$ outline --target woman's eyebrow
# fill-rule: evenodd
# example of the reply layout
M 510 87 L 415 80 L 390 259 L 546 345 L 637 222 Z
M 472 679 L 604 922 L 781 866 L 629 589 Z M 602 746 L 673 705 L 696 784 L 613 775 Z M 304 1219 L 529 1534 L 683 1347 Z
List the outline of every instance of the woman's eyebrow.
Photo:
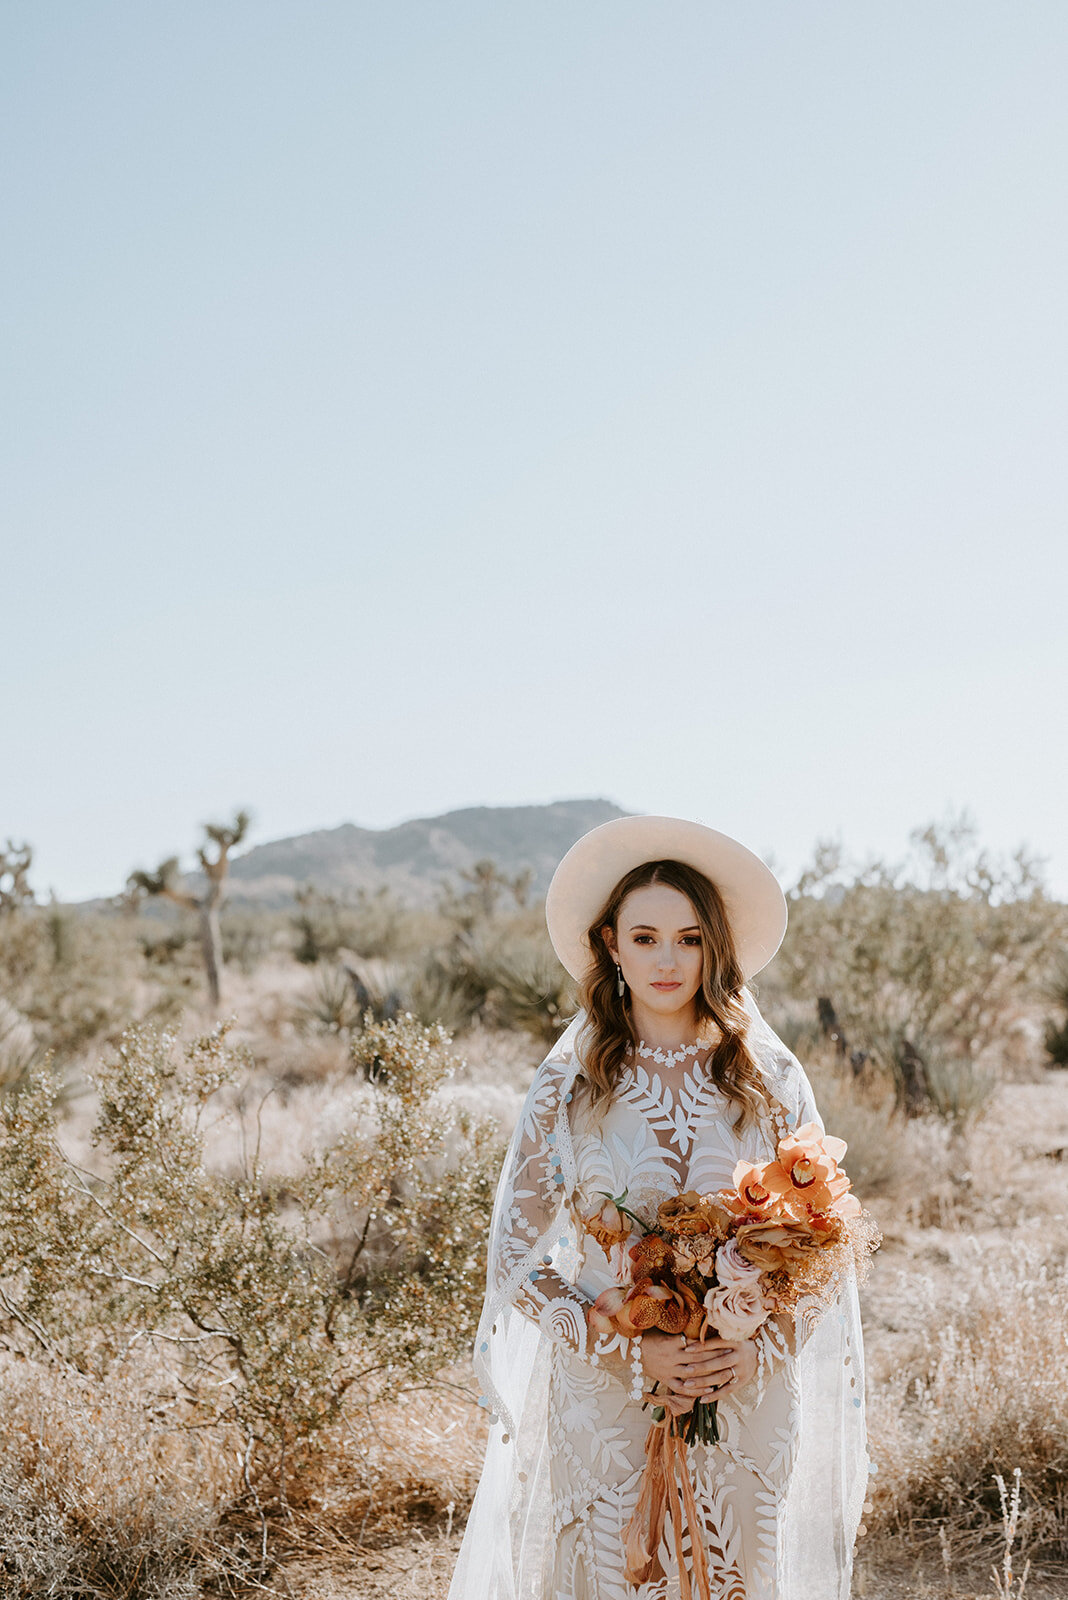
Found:
M 638 924 L 628 926 L 630 931 L 642 931 L 657 932 L 659 931 L 654 925 Z M 699 925 L 690 925 L 677 931 L 681 933 L 700 932 Z

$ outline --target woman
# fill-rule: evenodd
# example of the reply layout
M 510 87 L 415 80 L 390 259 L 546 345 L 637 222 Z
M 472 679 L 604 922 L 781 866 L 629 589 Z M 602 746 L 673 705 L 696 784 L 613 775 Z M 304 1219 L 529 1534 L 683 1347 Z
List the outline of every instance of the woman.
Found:
M 623 1261 L 609 1258 L 581 1224 L 612 1195 L 647 1220 L 662 1200 L 689 1188 L 705 1193 L 731 1185 L 736 1162 L 770 1160 L 779 1132 L 819 1118 L 802 1066 L 764 1022 L 745 983 L 775 955 L 786 929 L 786 904 L 778 883 L 756 855 L 717 830 L 671 818 L 630 816 L 595 829 L 568 851 L 550 886 L 545 912 L 554 949 L 581 988 L 582 1010 L 535 1074 L 502 1171 L 491 1230 L 487 1295 L 474 1356 L 491 1425 L 486 1461 L 450 1591 L 450 1600 L 671 1600 L 690 1591 L 689 1561 L 680 1573 L 669 1530 L 647 1582 L 628 1580 L 623 1536 L 637 1505 L 651 1415 L 648 1396 L 677 1416 L 702 1399 L 718 1402 L 720 1442 L 692 1445 L 688 1460 L 713 1600 L 848 1600 L 852 1549 L 869 1470 L 864 1439 L 862 1351 L 855 1282 L 848 1275 L 830 1312 L 770 1318 L 752 1339 L 697 1341 L 653 1331 L 633 1339 L 591 1332 L 587 1314 L 599 1293 L 619 1282 Z

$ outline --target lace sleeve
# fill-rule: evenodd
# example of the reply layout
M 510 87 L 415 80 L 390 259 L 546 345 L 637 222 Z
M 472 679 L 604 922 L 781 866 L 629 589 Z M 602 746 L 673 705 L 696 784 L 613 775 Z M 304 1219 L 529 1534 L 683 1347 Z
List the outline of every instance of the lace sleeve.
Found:
M 499 1301 L 510 1303 L 554 1342 L 627 1382 L 631 1366 L 638 1356 L 633 1342 L 618 1335 L 595 1335 L 589 1330 L 587 1314 L 592 1301 L 565 1274 L 562 1263 L 577 1256 L 568 1235 L 572 1220 L 567 1201 L 576 1186 L 568 1117 L 573 1073 L 554 1070 L 551 1059 L 540 1069 L 526 1102 L 507 1159 L 491 1257 L 493 1284 Z
M 543 1070 L 543 1083 L 532 1086 L 510 1154 L 507 1197 L 495 1253 L 496 1285 L 499 1294 L 537 1324 L 541 1331 L 580 1354 L 585 1354 L 588 1340 L 587 1311 L 590 1301 L 562 1275 L 556 1266 L 567 1218 L 565 1203 L 568 1186 L 561 1135 L 564 1122 L 564 1078 Z

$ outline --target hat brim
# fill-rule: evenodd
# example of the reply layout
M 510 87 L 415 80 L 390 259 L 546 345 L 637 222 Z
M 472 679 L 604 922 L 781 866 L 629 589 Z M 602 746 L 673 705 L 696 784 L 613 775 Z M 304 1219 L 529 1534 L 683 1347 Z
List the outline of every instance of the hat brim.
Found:
M 738 840 L 700 823 L 665 816 L 630 816 L 606 822 L 580 838 L 560 861 L 547 892 L 545 912 L 549 935 L 558 959 L 573 978 L 582 979 L 592 962 L 587 932 L 622 876 L 647 861 L 673 859 L 698 869 L 716 885 L 724 902 L 744 979 L 748 980 L 772 960 L 785 935 L 788 915 L 787 902 L 778 881 L 763 861 Z

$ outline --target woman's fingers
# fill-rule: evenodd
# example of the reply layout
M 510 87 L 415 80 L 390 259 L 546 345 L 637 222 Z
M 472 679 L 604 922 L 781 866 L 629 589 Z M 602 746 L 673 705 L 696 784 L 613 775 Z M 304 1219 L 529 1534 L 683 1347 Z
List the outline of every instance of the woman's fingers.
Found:
M 710 1398 L 726 1393 L 739 1361 L 738 1346 L 717 1339 L 680 1353 L 683 1357 L 675 1386 L 685 1394 Z
M 680 1364 L 678 1370 L 680 1378 L 684 1381 L 697 1381 L 727 1370 L 738 1361 L 736 1352 L 730 1350 Z
M 728 1380 L 730 1370 L 738 1365 L 741 1348 L 738 1343 L 717 1339 L 683 1341 L 658 1335 L 647 1345 L 648 1355 L 643 1359 L 646 1373 L 667 1384 L 671 1390 L 689 1397 L 713 1397 Z
M 729 1365 L 738 1356 L 737 1347 L 729 1346 L 713 1352 L 697 1354 L 684 1353 L 681 1365 L 688 1370 L 695 1370 L 716 1369 L 725 1365 Z
M 711 1399 L 718 1398 L 726 1392 L 732 1381 L 729 1371 L 716 1377 L 686 1384 L 682 1391 L 692 1398 L 697 1397 Z

